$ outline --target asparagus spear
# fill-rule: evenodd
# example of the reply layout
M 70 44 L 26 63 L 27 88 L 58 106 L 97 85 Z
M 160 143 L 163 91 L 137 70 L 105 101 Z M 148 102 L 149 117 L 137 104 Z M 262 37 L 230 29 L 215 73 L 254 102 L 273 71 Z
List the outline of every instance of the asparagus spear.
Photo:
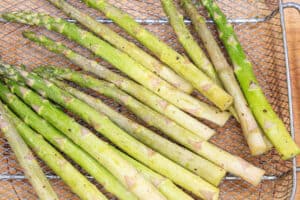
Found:
M 132 42 L 130 42 L 111 29 L 107 26 L 103 24 L 99 23 L 88 15 L 82 12 L 66 2 L 65 0 L 47 0 L 63 11 L 68 15 L 82 24 L 88 28 L 92 31 L 97 35 L 110 43 L 120 50 L 124 52 L 141 64 L 148 69 L 176 87 L 181 90 L 187 93 L 191 93 L 193 91 L 193 87 L 186 81 L 169 68 L 153 57 L 149 54 L 144 51 Z
M 163 115 L 164 115 L 176 122 L 179 125 L 199 136 L 203 137 L 205 139 L 209 139 L 215 132 L 214 130 L 208 127 L 201 123 L 197 120 L 183 112 L 179 109 L 145 88 L 135 82 L 128 79 L 113 72 L 94 61 L 90 60 L 79 54 L 73 51 L 62 44 L 55 42 L 49 38 L 42 35 L 36 35 L 35 33 L 26 31 L 28 32 L 23 32 L 23 36 L 39 44 L 44 46 L 51 51 L 61 54 L 86 70 L 92 72 L 96 74 L 100 77 L 104 79 L 113 83 L 120 88 Z M 229 117 L 228 113 L 221 113 L 216 110 L 208 110 L 202 111 L 208 114 L 210 121 L 213 121 L 222 127 Z M 59 77 L 60 76 L 68 77 L 68 71 L 52 70 L 52 73 L 59 73 Z
M 177 163 L 193 172 L 206 180 L 211 183 L 217 186 L 222 180 L 226 174 L 225 170 L 202 158 L 176 144 L 171 142 L 155 133 L 149 129 L 127 118 L 114 110 L 101 101 L 101 100 L 88 95 L 62 82 L 57 80 L 51 79 L 56 85 L 65 90 L 79 99 L 85 102 L 98 111 L 103 113 L 128 133 L 148 146 L 154 149 Z
M 7 87 L 0 83 L 0 97 L 27 125 L 32 127 L 36 131 L 40 133 L 46 139 L 58 149 L 64 153 L 72 159 L 97 180 L 108 191 L 115 195 L 119 198 L 123 200 L 138 200 L 135 196 L 129 192 L 118 182 L 114 176 L 89 155 L 89 154 L 82 150 L 69 139 L 59 131 L 47 122 L 40 117 L 24 103 L 16 96 L 9 91 Z
M 33 154 L 26 144 L 20 136 L 10 119 L 7 112 L 7 108 L 0 102 L 0 129 L 3 133 L 9 144 L 15 154 L 18 161 L 20 165 L 24 171 L 25 175 L 29 180 L 37 194 L 40 200 L 58 200 L 58 198 L 52 187 L 48 181 Z
M 121 91 L 116 90 L 112 84 L 108 84 L 107 82 L 95 79 L 92 82 L 88 77 L 90 76 L 77 76 L 75 73 L 71 80 L 84 87 L 89 88 L 113 98 L 129 107 L 132 111 L 137 113 L 140 112 L 148 113 L 143 119 L 152 125 L 151 123 L 155 122 L 155 124 L 162 124 L 159 127 L 163 130 L 166 135 L 194 152 L 220 166 L 229 172 L 236 175 L 241 177 L 256 186 L 260 181 L 264 171 L 260 169 L 253 166 L 239 157 L 232 155 L 199 137 L 194 134 L 188 132 L 180 131 L 180 127 L 177 127 L 177 129 L 168 130 L 169 127 L 174 127 L 174 123 L 171 121 L 165 124 L 161 123 L 161 119 L 157 119 L 154 115 L 145 108 L 139 105 L 139 101 L 132 103 L 135 100 Z M 166 124 L 168 127 L 162 126 Z
M 266 139 L 260 128 L 257 123 L 250 109 L 248 108 L 247 103 L 237 81 L 234 76 L 234 72 L 227 61 L 218 45 L 209 29 L 208 28 L 203 17 L 198 13 L 191 0 L 181 0 L 182 5 L 185 10 L 191 19 L 198 35 L 201 40 L 202 40 L 205 47 L 225 88 L 234 98 L 234 106 L 238 116 L 241 125 L 252 155 L 258 155 L 266 152 L 269 148 L 264 141 Z
M 184 200 L 193 200 L 192 198 L 176 186 L 173 182 L 157 173 L 148 168 L 122 152 L 117 150 L 115 151 L 126 160 L 129 162 L 142 173 L 148 179 L 160 190 L 160 192 L 166 196 L 168 200 L 179 200 L 177 199 Z
M 121 27 L 129 34 L 136 39 L 146 47 L 158 58 L 164 63 L 165 63 L 180 75 L 191 83 L 193 87 L 199 91 L 218 107 L 222 110 L 226 110 L 232 103 L 232 98 L 226 93 L 216 84 L 204 73 L 200 70 L 191 62 L 185 57 L 178 53 L 166 44 L 160 40 L 153 34 L 147 30 L 141 25 L 136 22 L 132 17 L 123 11 L 115 7 L 104 0 L 83 0 L 87 5 L 103 12 L 106 16 L 112 20 Z
M 62 106 L 65 107 L 81 117 L 85 121 L 96 129 L 100 133 L 101 133 L 108 138 L 119 147 L 135 158 L 169 178 L 179 185 L 192 192 L 202 198 L 207 199 L 217 199 L 219 192 L 217 188 L 206 182 L 202 179 L 154 151 L 133 138 L 109 120 L 109 118 L 95 110 L 83 102 L 77 99 L 68 93 L 62 90 L 49 81 L 45 81 L 34 73 L 29 73 L 21 69 L 6 65 L 1 70 L 9 77 L 25 83 L 36 90 Z M 24 92 L 24 88 L 21 90 L 17 90 L 18 95 L 23 95 L 26 101 L 29 92 Z M 137 187 L 137 183 L 135 182 L 129 181 L 130 183 Z M 84 140 L 88 142 L 86 137 Z M 88 151 L 87 147 L 84 148 Z M 143 198 L 148 198 L 148 196 Z
M 42 13 L 22 12 L 14 12 L 3 14 L 3 17 L 9 21 L 21 22 L 27 24 L 43 26 L 50 30 L 58 32 L 66 36 L 70 39 L 89 49 L 96 55 L 101 57 L 129 76 L 136 81 L 143 85 L 147 88 L 178 107 L 199 118 L 205 114 L 201 111 L 204 109 L 209 109 L 210 106 L 187 94 L 177 89 L 144 67 L 128 56 L 128 55 L 113 47 L 108 43 L 100 39 L 91 33 L 80 28 L 76 25 L 68 22 L 60 18 L 56 18 Z M 230 96 L 222 89 L 215 84 L 203 74 L 204 79 L 206 80 L 201 83 L 202 92 L 204 92 L 208 98 L 212 97 L 213 102 L 223 110 L 232 104 L 232 97 Z
M 133 166 L 123 159 L 113 151 L 110 145 L 100 139 L 90 131 L 76 122 L 76 121 L 54 106 L 48 101 L 44 99 L 34 92 L 25 87 L 9 82 L 11 90 L 15 93 L 35 110 L 40 115 L 71 139 L 75 143 L 86 151 L 108 170 L 131 192 L 141 199 L 146 200 L 161 200 L 165 199 L 155 188 L 152 184 L 145 180 L 143 176 L 139 174 Z M 22 77 L 19 73 L 15 73 L 15 69 L 11 66 L 5 64 L 1 64 L 1 73 L 8 72 L 7 77 L 18 79 Z M 14 74 L 14 78 L 10 75 Z M 26 75 L 26 73 L 22 75 Z
M 234 67 L 234 71 L 249 105 L 256 119 L 263 130 L 276 149 L 282 156 L 283 159 L 288 159 L 300 154 L 300 149 L 292 139 L 283 122 L 277 115 L 272 108 L 266 97 L 255 76 L 251 62 L 248 59 L 237 37 L 231 24 L 228 23 L 226 17 L 216 3 L 211 0 L 202 0 L 203 4 L 216 24 L 219 32 L 219 36 L 226 48 Z
M 31 129 L 22 121 L 7 108 L 2 106 L 1 112 L 6 112 L 9 119 L 15 126 L 20 135 L 22 136 L 25 141 L 35 152 L 55 173 L 62 178 L 62 179 L 71 189 L 74 193 L 78 195 L 81 199 L 88 200 L 107 200 L 107 198 L 92 184 L 76 169 L 57 151 L 50 145 L 38 134 Z

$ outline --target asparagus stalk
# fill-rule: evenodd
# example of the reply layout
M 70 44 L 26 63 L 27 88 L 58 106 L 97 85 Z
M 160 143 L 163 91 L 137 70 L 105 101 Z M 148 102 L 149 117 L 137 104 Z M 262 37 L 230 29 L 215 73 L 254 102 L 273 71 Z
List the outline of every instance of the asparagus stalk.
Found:
M 218 107 L 222 110 L 226 110 L 232 103 L 232 97 L 231 97 L 208 77 L 207 75 L 200 70 L 191 62 L 185 57 L 178 53 L 166 44 L 160 40 L 153 34 L 147 30 L 141 25 L 136 22 L 132 17 L 123 11 L 115 7 L 104 0 L 83 0 L 87 5 L 103 12 L 106 16 L 112 20 L 121 27 L 129 34 L 136 39 L 146 47 L 158 58 L 164 63 L 165 63 L 180 75 L 191 83 L 195 89 L 199 91 Z
M 141 117 L 140 111 L 146 113 L 143 119 L 144 120 L 151 125 L 155 123 L 160 126 L 157 126 L 164 131 L 164 133 L 177 142 L 210 161 L 225 169 L 225 170 L 234 174 L 241 177 L 256 186 L 260 181 L 264 171 L 260 169 L 255 167 L 244 160 L 236 156 L 232 155 L 199 137 L 194 134 L 185 131 L 179 127 L 170 131 L 169 128 L 171 129 L 176 124 L 169 120 L 167 122 L 169 123 L 163 123 L 161 119 L 156 118 L 151 112 L 147 111 L 147 106 L 146 108 L 141 106 L 138 101 L 134 103 L 134 98 L 132 98 L 121 91 L 117 90 L 112 84 L 108 84 L 107 82 L 95 79 L 94 78 L 92 82 L 88 75 L 82 76 L 77 76 L 75 73 L 71 80 L 84 87 L 92 89 L 100 93 L 113 98 L 129 107 L 134 113 L 138 113 Z M 165 124 L 168 127 L 164 127 Z
M 147 88 L 178 107 L 191 114 L 197 117 L 204 116 L 203 109 L 210 109 L 210 106 L 187 94 L 177 89 L 144 67 L 128 56 L 128 55 L 113 47 L 108 43 L 100 39 L 91 33 L 80 28 L 76 25 L 68 22 L 60 18 L 56 18 L 42 13 L 22 12 L 14 12 L 3 14 L 3 17 L 9 21 L 19 22 L 27 24 L 43 26 L 48 29 L 55 31 L 64 35 L 70 39 L 89 49 L 96 55 L 101 57 L 110 63 L 133 79 L 143 85 Z M 204 81 L 200 85 L 205 95 L 223 110 L 232 104 L 232 97 L 203 74 Z
M 143 176 L 139 174 L 133 166 L 123 159 L 113 151 L 110 145 L 100 139 L 90 131 L 76 122 L 76 121 L 54 106 L 48 101 L 44 99 L 34 92 L 25 87 L 8 82 L 13 92 L 15 93 L 35 110 L 40 115 L 71 139 L 75 143 L 86 151 L 108 170 L 131 192 L 141 199 L 146 200 L 166 200 L 156 189 L 152 184 L 145 180 Z M 1 67 L 2 73 L 6 73 L 3 71 L 12 70 L 8 73 L 14 74 L 13 76 L 17 79 L 21 77 L 19 73 L 15 73 L 15 69 L 8 65 L 2 64 Z M 5 75 L 14 78 L 8 74 Z M 22 75 L 26 75 L 26 73 Z
M 216 3 L 211 0 L 202 0 L 203 4 L 216 24 L 219 32 L 219 36 L 226 48 L 234 67 L 234 71 L 249 105 L 256 119 L 263 130 L 276 149 L 282 156 L 283 159 L 289 159 L 299 154 L 300 150 L 296 143 L 293 140 L 286 128 L 282 120 L 278 116 L 272 108 L 266 97 L 255 76 L 251 62 L 248 59 L 237 37 L 231 24 L 228 23 L 226 17 Z
M 91 107 L 56 86 L 52 83 L 44 80 L 35 74 L 33 73 L 29 73 L 21 69 L 14 68 L 7 65 L 2 70 L 9 73 L 10 78 L 18 80 L 23 82 L 62 106 L 70 110 L 79 116 L 85 121 L 92 126 L 100 133 L 101 133 L 122 149 L 135 158 L 169 178 L 179 185 L 192 192 L 202 198 L 207 199 L 217 199 L 219 191 L 217 188 L 190 172 L 139 142 L 133 138 L 109 120 L 109 118 L 101 113 L 98 112 Z M 23 92 L 24 99 L 29 95 Z M 137 187 L 136 181 L 134 182 L 135 187 Z M 21 91 L 17 93 L 21 96 Z M 88 151 L 87 147 L 84 148 Z M 86 137 L 84 141 L 87 141 Z
M 255 119 L 251 111 L 247 105 L 247 103 L 237 81 L 236 80 L 232 69 L 223 54 L 212 34 L 206 25 L 205 20 L 197 11 L 191 0 L 181 0 L 182 5 L 184 9 L 192 20 L 194 26 L 197 33 L 199 37 L 202 41 L 207 51 L 226 90 L 233 96 L 234 100 L 234 107 L 237 113 L 243 132 L 245 136 L 252 155 L 258 155 L 263 153 L 270 149 L 264 140 L 267 140 L 262 132 Z
M 132 42 L 130 42 L 111 29 L 107 26 L 103 24 L 99 23 L 88 15 L 82 12 L 66 2 L 65 0 L 47 0 L 63 11 L 68 15 L 82 24 L 88 28 L 92 31 L 97 35 L 110 43 L 120 50 L 124 52 L 141 64 L 148 69 L 176 87 L 181 90 L 187 93 L 191 93 L 193 91 L 193 87 L 186 81 L 169 68 L 153 57 L 149 54 L 144 51 Z
M 80 148 L 64 135 L 47 122 L 40 117 L 24 103 L 16 96 L 10 92 L 8 88 L 1 83 L 0 84 L 0 97 L 10 108 L 12 110 L 29 126 L 39 133 L 59 150 L 64 153 L 72 159 L 91 175 L 108 191 L 115 195 L 120 199 L 125 200 L 137 200 L 137 198 L 123 187 L 109 171 L 108 171 L 87 153 Z
M 20 135 L 22 136 L 25 141 L 35 152 L 55 173 L 62 178 L 62 179 L 71 189 L 74 193 L 78 195 L 81 199 L 88 200 L 107 200 L 107 198 L 92 184 L 76 169 L 57 151 L 50 145 L 38 134 L 31 129 L 22 121 L 7 108 L 3 107 L 2 106 L 1 110 L 6 112 L 9 117 L 9 119 L 15 126 Z
M 90 60 L 79 54 L 73 51 L 62 44 L 55 42 L 49 38 L 42 35 L 37 35 L 32 32 L 24 32 L 23 36 L 39 44 L 44 46 L 51 51 L 58 53 L 63 55 L 74 63 L 80 66 L 84 69 L 88 71 L 92 72 L 96 74 L 100 77 L 115 84 L 117 86 L 126 92 L 163 115 L 164 115 L 176 122 L 179 125 L 199 136 L 205 138 L 203 139 L 208 139 L 215 134 L 215 131 L 207 126 L 201 123 L 197 120 L 183 112 L 179 109 L 145 88 L 135 82 L 128 79 L 113 72 L 94 61 Z M 221 126 L 226 122 L 229 116 L 228 113 L 221 113 L 216 110 L 208 110 L 202 111 L 208 114 L 209 120 L 214 122 Z M 68 75 L 68 71 L 52 70 L 52 73 L 58 74 L 65 77 L 72 76 Z
M 154 149 L 177 163 L 193 172 L 203 178 L 207 181 L 217 186 L 222 180 L 226 174 L 225 170 L 202 158 L 176 144 L 171 142 L 155 133 L 149 129 L 127 118 L 114 110 L 101 101 L 101 100 L 88 95 L 60 81 L 51 79 L 56 85 L 65 90 L 79 99 L 85 102 L 95 109 L 101 112 L 107 116 L 114 122 L 128 133 L 148 146 Z
M 15 154 L 18 161 L 24 171 L 25 175 L 29 180 L 37 194 L 40 200 L 58 200 L 58 198 L 52 187 L 48 181 L 33 154 L 26 144 L 20 136 L 10 119 L 7 112 L 7 108 L 0 102 L 0 129 L 3 133 L 9 144 Z
M 122 152 L 116 150 L 119 154 L 121 156 L 126 160 L 129 162 L 149 180 L 158 188 L 160 192 L 166 196 L 168 200 L 179 200 L 177 199 L 184 200 L 193 200 L 193 198 L 192 198 L 176 186 L 173 182 L 157 173 L 148 168 Z

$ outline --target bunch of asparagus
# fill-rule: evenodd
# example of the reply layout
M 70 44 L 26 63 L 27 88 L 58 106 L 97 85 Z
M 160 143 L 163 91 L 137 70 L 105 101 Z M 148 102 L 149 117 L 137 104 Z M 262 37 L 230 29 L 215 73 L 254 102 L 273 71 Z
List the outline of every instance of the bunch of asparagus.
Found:
M 107 199 L 104 195 L 61 155 L 57 150 L 62 152 L 80 166 L 108 191 L 120 199 L 170 200 L 181 199 L 191 200 L 193 198 L 175 185 L 177 185 L 203 199 L 213 200 L 219 198 L 219 185 L 227 172 L 238 176 L 254 185 L 258 185 L 265 172 L 242 159 L 223 150 L 208 141 L 215 133 L 213 129 L 201 122 L 196 118 L 204 119 L 221 126 L 225 124 L 231 113 L 240 123 L 252 155 L 261 155 L 274 146 L 286 160 L 300 153 L 299 149 L 266 99 L 254 75 L 251 65 L 241 47 L 231 25 L 227 23 L 225 16 L 212 0 L 201 0 L 215 22 L 220 33 L 220 38 L 228 51 L 234 70 L 227 61 L 207 26 L 203 17 L 199 15 L 191 0 L 181 0 L 181 5 L 190 18 L 199 37 L 203 42 L 209 57 L 205 54 L 184 23 L 183 18 L 172 0 L 161 0 L 162 6 L 178 38 L 189 58 L 182 56 L 136 22 L 132 17 L 103 0 L 83 0 L 86 4 L 99 10 L 134 37 L 152 52 L 155 58 L 105 25 L 100 23 L 63 0 L 47 0 L 93 32 L 89 32 L 72 23 L 46 14 L 22 11 L 2 14 L 4 18 L 9 21 L 41 26 L 61 34 L 76 42 L 102 58 L 126 74 L 129 78 L 119 75 L 96 62 L 45 36 L 28 31 L 23 32 L 23 36 L 55 53 L 60 54 L 85 70 L 93 73 L 102 80 L 74 70 L 52 66 L 41 66 L 30 72 L 15 66 L 0 62 L 0 98 L 4 105 L 0 104 L 0 128 L 5 134 L 26 174 L 41 199 L 58 199 L 34 158 L 27 145 L 82 199 Z M 140 124 L 119 113 L 99 99 L 89 95 L 64 82 L 71 81 L 81 87 L 92 90 L 121 104 L 150 126 L 155 127 L 176 143 L 171 141 Z M 98 137 L 91 131 L 63 112 L 61 108 L 68 110 L 80 118 L 115 145 L 118 149 Z M 206 104 L 189 94 L 194 90 L 198 90 L 217 107 Z

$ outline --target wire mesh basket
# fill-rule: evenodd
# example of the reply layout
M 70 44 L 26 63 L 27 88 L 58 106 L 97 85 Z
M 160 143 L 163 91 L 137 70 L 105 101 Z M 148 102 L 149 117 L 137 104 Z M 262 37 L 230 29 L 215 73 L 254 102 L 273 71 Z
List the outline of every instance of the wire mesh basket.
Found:
M 239 38 L 249 58 L 253 62 L 256 75 L 274 109 L 283 120 L 287 128 L 293 135 L 293 122 L 291 106 L 291 95 L 286 43 L 283 15 L 283 8 L 293 4 L 284 4 L 277 0 L 223 0 L 217 2 L 233 24 Z M 216 127 L 218 134 L 211 139 L 212 142 L 226 150 L 245 159 L 259 167 L 266 169 L 266 174 L 261 184 L 255 187 L 236 177 L 228 175 L 220 186 L 221 191 L 220 199 L 294 199 L 296 181 L 295 176 L 296 171 L 295 160 L 283 161 L 274 150 L 264 155 L 256 157 L 251 156 L 241 132 L 241 128 L 234 119 L 230 119 L 224 127 Z M 59 35 L 40 28 L 5 22 L 0 22 L 0 55 L 7 63 L 19 65 L 24 64 L 30 68 L 40 65 L 50 64 L 60 66 L 78 68 L 64 58 L 35 45 L 22 37 L 22 31 L 30 29 L 43 33 L 65 44 L 88 57 L 93 58 L 110 68 L 116 71 L 113 67 L 92 55 L 86 50 Z M 109 2 L 131 14 L 148 29 L 179 52 L 184 53 L 183 49 L 180 45 L 162 10 L 159 0 L 109 0 Z M 0 132 L 0 200 L 15 199 L 38 199 L 29 183 L 24 176 L 22 170 L 18 164 L 7 142 Z M 31 10 L 67 18 L 63 13 L 45 0 L 0 0 L 0 12 L 23 10 Z M 107 25 L 128 39 L 140 46 L 137 42 L 110 21 L 104 18 L 101 13 L 87 7 L 82 3 L 76 0 L 70 0 L 69 2 L 103 23 Z M 61 199 L 78 199 L 61 180 L 48 168 L 41 162 L 44 170 Z M 99 96 L 114 108 L 130 117 L 143 123 L 125 108 L 109 99 Z M 203 8 L 199 7 L 199 12 L 205 16 L 213 33 L 217 36 L 215 29 Z M 100 189 L 112 199 L 116 198 L 98 185 Z M 193 33 L 190 21 L 186 19 L 186 23 Z M 224 49 L 220 42 L 220 46 Z

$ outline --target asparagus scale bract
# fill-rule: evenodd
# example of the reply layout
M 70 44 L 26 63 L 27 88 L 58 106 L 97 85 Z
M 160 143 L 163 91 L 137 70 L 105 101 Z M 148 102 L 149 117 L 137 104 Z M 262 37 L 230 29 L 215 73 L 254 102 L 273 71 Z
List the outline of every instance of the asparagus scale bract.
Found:
M 287 130 L 282 120 L 277 115 L 268 101 L 255 76 L 251 62 L 248 59 L 235 33 L 232 25 L 228 23 L 226 17 L 216 3 L 211 0 L 202 0 L 202 3 L 216 24 L 217 28 L 219 32 L 219 36 L 225 46 L 234 67 L 234 71 L 249 105 L 256 119 L 263 130 L 276 149 L 282 156 L 283 159 L 289 159 L 299 154 L 300 150 Z
M 215 132 L 215 131 L 179 109 L 137 83 L 115 73 L 104 67 L 93 60 L 90 60 L 79 54 L 73 51 L 62 44 L 54 41 L 47 37 L 42 35 L 37 35 L 33 32 L 25 31 L 27 32 L 23 32 L 23 36 L 45 47 L 51 51 L 64 55 L 67 58 L 84 69 L 91 72 L 108 81 L 111 82 L 124 91 L 155 110 L 163 115 L 164 115 L 176 122 L 179 125 L 199 136 L 205 139 L 209 139 Z M 203 110 L 207 119 L 221 126 L 226 122 L 229 117 L 229 114 L 225 112 L 220 112 L 216 109 L 211 109 L 207 110 Z M 65 70 L 61 69 L 57 69 L 46 68 L 48 69 L 57 76 L 72 77 L 71 73 Z M 158 114 L 156 118 L 161 118 Z
M 236 81 L 233 70 L 227 61 L 223 54 L 214 37 L 209 29 L 206 24 L 205 20 L 198 12 L 196 8 L 193 4 L 191 0 L 181 0 L 181 4 L 191 19 L 197 33 L 200 39 L 202 40 L 205 47 L 223 84 L 227 91 L 233 96 L 234 100 L 234 107 L 237 113 L 243 132 L 245 136 L 252 155 L 258 155 L 263 153 L 267 151 L 270 147 L 266 144 L 265 140 L 267 140 L 262 132 L 249 108 L 242 92 L 237 81 Z
M 99 99 L 95 98 L 84 93 L 60 81 L 51 79 L 56 85 L 65 90 L 90 105 L 90 106 L 103 113 L 122 128 L 134 137 L 172 160 L 203 178 L 209 182 L 217 186 L 221 182 L 225 175 L 226 171 L 210 162 L 179 146 L 173 143 L 150 130 L 143 126 L 127 118 L 113 109 L 108 106 Z
M 16 157 L 26 176 L 36 192 L 40 200 L 58 200 L 58 198 L 52 187 L 46 177 L 38 163 L 33 154 L 22 138 L 17 131 L 12 121 L 9 116 L 8 110 L 0 101 L 0 129 L 2 133 L 3 133 Z
M 133 79 L 160 96 L 185 111 L 197 117 L 200 117 L 204 115 L 203 111 L 211 108 L 212 107 L 187 94 L 177 89 L 138 63 L 126 54 L 115 48 L 108 43 L 102 40 L 91 33 L 80 28 L 76 25 L 59 18 L 52 17 L 48 15 L 40 13 L 24 12 L 14 12 L 8 13 L 2 15 L 6 20 L 11 21 L 19 22 L 27 24 L 43 26 L 48 29 L 58 32 L 66 36 L 70 39 L 89 49 L 96 55 L 101 57 L 129 76 Z M 208 77 L 207 80 L 202 83 L 202 89 L 215 98 L 213 99 L 220 101 L 219 105 L 222 104 L 221 108 L 225 109 L 232 104 L 232 97 L 228 95 L 225 91 L 212 82 Z
M 83 0 L 86 4 L 90 6 L 103 12 L 106 16 L 111 19 L 117 24 L 125 30 L 129 34 L 140 42 L 146 47 L 157 57 L 162 61 L 187 80 L 200 92 L 218 107 L 222 110 L 226 110 L 232 103 L 232 97 L 227 94 L 223 89 L 216 84 L 205 74 L 200 70 L 191 62 L 185 57 L 178 53 L 147 30 L 141 25 L 136 22 L 133 18 L 126 13 L 110 4 L 104 0 Z
M 9 91 L 9 89 L 0 83 L 0 96 L 1 100 L 5 102 L 25 123 L 33 128 L 58 149 L 64 153 L 72 159 L 91 175 L 108 191 L 115 195 L 119 198 L 123 200 L 138 200 L 135 196 L 125 189 L 124 186 L 119 183 L 113 175 L 102 166 L 94 159 L 87 153 L 75 144 L 72 141 L 51 125 L 40 117 L 16 96 Z
M 184 131 L 184 128 L 181 132 L 179 128 L 170 131 L 162 125 L 158 127 L 160 127 L 164 132 L 167 135 L 171 138 L 194 152 L 220 166 L 229 172 L 236 175 L 241 177 L 251 183 L 257 185 L 260 181 L 265 171 L 255 167 L 244 160 L 236 156 L 232 155 L 225 151 L 206 141 L 199 137 L 194 134 Z M 72 78 L 67 80 L 75 82 L 81 86 L 92 89 L 100 93 L 113 98 L 129 107 L 129 109 L 136 113 L 141 112 L 145 112 L 147 109 L 144 107 L 140 106 L 138 101 L 134 103 L 131 103 L 135 100 L 123 92 L 116 89 L 113 85 L 101 80 L 95 79 L 89 76 L 78 73 L 71 72 Z M 147 114 L 144 120 L 151 122 L 155 121 L 158 125 L 161 120 L 157 120 L 148 110 Z M 166 124 L 170 127 L 173 127 L 175 124 L 170 121 Z M 146 118 L 148 116 L 149 119 Z
M 193 87 L 186 81 L 169 68 L 153 57 L 149 54 L 144 51 L 132 42 L 130 42 L 111 29 L 107 26 L 103 24 L 98 22 L 92 18 L 88 15 L 82 12 L 66 2 L 65 0 L 47 0 L 52 3 L 57 7 L 64 11 L 65 13 L 85 26 L 95 33 L 97 35 L 101 37 L 113 45 L 120 50 L 126 53 L 151 71 L 158 75 L 162 78 L 170 83 L 177 88 L 185 92 L 190 93 L 193 91 Z
M 192 192 L 202 198 L 207 199 L 218 199 L 218 189 L 184 168 L 176 164 L 170 160 L 141 143 L 129 135 L 113 123 L 109 118 L 73 96 L 56 86 L 52 83 L 44 80 L 35 74 L 26 72 L 26 71 L 6 65 L 4 66 L 7 68 L 2 68 L 11 78 L 25 83 L 35 90 L 41 93 L 62 106 L 70 110 L 79 116 L 85 121 L 92 126 L 100 133 L 105 136 L 120 148 L 140 161 L 172 180 L 179 185 Z M 148 196 L 143 196 L 143 198 L 148 198 Z M 85 137 L 84 141 L 88 141 Z M 136 188 L 138 184 L 134 184 Z
M 101 140 L 89 130 L 76 122 L 73 118 L 70 117 L 34 92 L 25 87 L 15 84 L 11 85 L 11 90 L 15 93 L 34 109 L 37 113 L 66 135 L 75 143 L 81 147 L 91 155 L 116 177 L 125 187 L 139 198 L 144 200 L 165 200 L 165 197 L 150 183 L 129 163 L 115 153 L 109 144 Z M 21 74 L 16 72 L 17 69 L 3 63 L 0 68 L 2 73 L 6 73 L 6 77 L 15 78 L 21 81 Z M 23 71 L 23 76 L 29 76 L 27 72 Z M 31 80 L 27 84 L 31 85 Z M 48 82 L 47 84 L 52 84 Z
M 55 173 L 62 178 L 62 179 L 71 189 L 74 193 L 78 195 L 81 199 L 86 200 L 107 200 L 107 198 L 97 189 L 95 185 L 92 184 L 75 168 L 56 150 L 49 144 L 38 134 L 35 132 L 22 121 L 14 114 L 8 109 L 6 109 L 6 113 L 8 113 L 9 118 L 15 126 L 20 135 L 22 136 L 25 141 L 35 152 Z

